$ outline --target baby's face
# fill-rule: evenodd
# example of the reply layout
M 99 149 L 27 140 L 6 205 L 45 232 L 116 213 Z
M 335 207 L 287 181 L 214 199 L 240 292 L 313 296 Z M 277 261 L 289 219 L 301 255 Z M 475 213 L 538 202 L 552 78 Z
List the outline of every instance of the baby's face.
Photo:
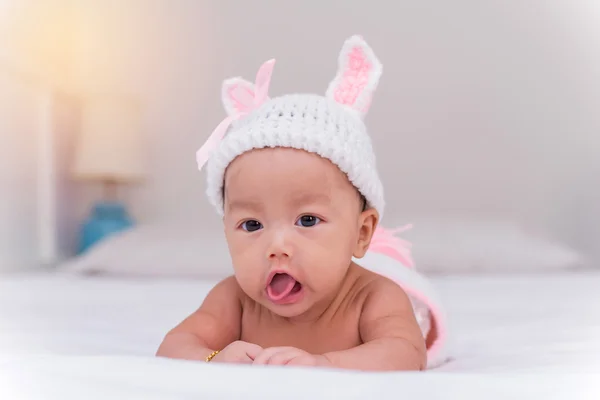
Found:
M 281 316 L 292 317 L 303 315 L 313 306 L 326 305 L 336 293 L 350 265 L 352 256 L 363 257 L 378 219 L 376 211 L 371 209 L 363 211 L 361 197 L 345 176 L 332 162 L 305 151 L 282 148 L 270 148 L 247 152 L 232 162 L 225 173 L 225 231 L 237 279 L 242 289 L 253 299 Z

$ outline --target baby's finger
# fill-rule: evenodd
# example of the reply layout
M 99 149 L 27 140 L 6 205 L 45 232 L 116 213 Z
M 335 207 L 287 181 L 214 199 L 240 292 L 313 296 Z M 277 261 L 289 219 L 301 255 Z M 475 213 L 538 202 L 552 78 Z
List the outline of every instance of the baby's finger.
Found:
M 269 365 L 285 365 L 291 360 L 300 356 L 302 354 L 296 350 L 286 350 L 288 351 L 283 351 L 272 355 L 270 359 L 265 362 Z
M 254 360 L 245 354 L 241 354 L 243 355 L 238 356 L 235 362 L 237 363 L 244 364 L 251 364 L 255 361 Z
M 280 347 L 272 347 L 274 348 L 269 348 L 265 349 L 257 355 L 254 359 L 254 360 L 253 364 L 258 365 L 266 365 L 268 361 L 272 356 L 272 355 L 277 353 L 278 352 L 282 351 Z
M 264 350 L 261 346 L 251 343 L 247 343 L 247 346 L 244 347 L 244 351 L 251 361 L 255 360 L 256 357 Z
M 296 366 L 313 366 L 317 365 L 315 357 L 311 355 L 299 354 L 295 355 L 285 363 L 285 365 Z
M 273 348 L 269 348 L 265 349 L 261 352 L 257 356 L 254 360 L 253 364 L 260 365 L 264 365 L 268 364 L 269 359 L 274 355 L 281 352 L 286 351 L 290 349 L 289 347 L 271 347 Z

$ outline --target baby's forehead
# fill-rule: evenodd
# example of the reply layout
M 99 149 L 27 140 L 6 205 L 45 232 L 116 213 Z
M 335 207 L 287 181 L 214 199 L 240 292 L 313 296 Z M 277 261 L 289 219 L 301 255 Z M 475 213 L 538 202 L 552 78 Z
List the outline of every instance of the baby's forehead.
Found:
M 302 150 L 289 148 L 265 148 L 263 149 L 253 149 L 243 154 L 232 161 L 225 172 L 225 179 L 265 174 L 276 172 L 283 174 L 292 174 L 296 178 L 301 178 L 302 176 L 321 175 L 325 178 L 334 178 L 347 179 L 346 175 L 334 164 L 330 161 L 316 154 Z
M 330 192 L 334 190 L 354 188 L 346 175 L 332 162 L 316 154 L 302 150 L 287 148 L 267 148 L 265 149 L 257 149 L 249 151 L 236 158 L 226 169 L 223 183 L 225 190 L 241 186 L 248 187 L 270 187 L 274 188 L 284 186 L 295 187 L 304 186 L 312 192 Z

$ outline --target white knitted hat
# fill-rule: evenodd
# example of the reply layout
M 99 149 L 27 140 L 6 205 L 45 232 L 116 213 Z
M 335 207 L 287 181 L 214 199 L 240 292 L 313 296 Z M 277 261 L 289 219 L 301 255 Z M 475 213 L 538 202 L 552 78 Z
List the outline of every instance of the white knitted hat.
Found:
M 207 194 L 210 201 L 217 209 L 219 215 L 223 214 L 223 187 L 226 168 L 238 156 L 250 150 L 268 147 L 284 147 L 306 150 L 328 159 L 346 173 L 350 181 L 365 198 L 369 207 L 374 207 L 382 217 L 385 203 L 382 185 L 376 167 L 376 160 L 369 135 L 363 121 L 382 72 L 382 66 L 372 50 L 360 36 L 353 36 L 345 41 L 339 56 L 337 74 L 330 84 L 324 96 L 312 94 L 290 94 L 270 99 L 266 96 L 275 60 L 267 61 L 258 71 L 255 84 L 238 77 L 224 81 L 222 88 L 222 100 L 228 116 L 213 132 L 207 141 L 196 153 L 199 170 L 207 163 Z

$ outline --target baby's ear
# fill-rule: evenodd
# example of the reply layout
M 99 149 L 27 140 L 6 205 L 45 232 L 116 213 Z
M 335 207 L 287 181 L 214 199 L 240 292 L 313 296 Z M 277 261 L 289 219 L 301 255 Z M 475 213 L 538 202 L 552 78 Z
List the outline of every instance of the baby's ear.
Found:
M 222 85 L 222 91 L 221 95 L 224 108 L 229 116 L 249 111 L 253 105 L 255 94 L 254 84 L 240 77 L 236 77 L 225 80 Z
M 359 221 L 359 236 L 353 256 L 357 258 L 363 258 L 369 248 L 370 244 L 379 222 L 379 214 L 375 209 L 369 208 L 361 213 Z
M 382 71 L 382 66 L 372 50 L 361 36 L 353 36 L 346 40 L 341 50 L 338 61 L 338 70 L 336 75 L 329 85 L 325 96 L 338 103 L 349 107 L 358 112 L 362 119 L 366 115 L 371 104 L 372 97 L 377 87 Z

